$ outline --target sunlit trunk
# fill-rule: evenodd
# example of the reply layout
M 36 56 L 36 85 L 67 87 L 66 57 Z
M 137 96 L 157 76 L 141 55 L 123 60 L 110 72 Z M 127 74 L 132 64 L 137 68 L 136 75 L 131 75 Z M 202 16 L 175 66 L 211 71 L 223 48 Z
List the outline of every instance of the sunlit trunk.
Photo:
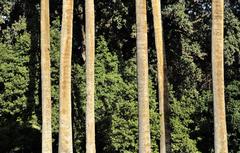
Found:
M 224 0 L 213 0 L 212 3 L 212 68 L 213 82 L 214 104 L 214 137 L 215 153 L 228 153 L 227 138 L 226 122 L 225 107 L 224 84 L 224 52 L 223 54 L 224 48 Z
M 96 152 L 95 143 L 95 128 L 94 109 L 94 94 L 95 90 L 94 81 L 94 70 L 95 50 L 95 33 L 94 26 L 95 28 L 94 19 L 94 0 L 86 0 L 85 3 L 85 7 L 86 15 L 85 19 L 86 19 L 86 65 L 86 80 L 87 96 L 86 115 L 86 153 L 94 153 Z
M 72 46 L 72 35 L 73 23 L 72 25 L 73 19 L 73 0 L 63 0 L 63 11 L 62 20 L 61 41 L 61 46 L 60 67 L 60 112 L 59 121 L 60 119 L 59 126 L 59 153 L 72 153 L 73 151 L 72 136 L 72 128 L 71 107 L 71 68 Z
M 167 86 L 166 65 L 164 49 L 163 33 L 162 28 L 161 8 L 161 4 L 160 0 L 152 0 L 152 8 L 154 25 L 155 41 L 156 50 L 157 56 L 157 64 L 158 84 L 158 89 L 159 103 L 160 121 L 160 135 L 161 133 L 160 142 L 160 153 L 165 153 L 170 151 L 170 139 L 168 125 L 167 121 L 168 109 Z
M 50 38 L 49 9 L 49 0 L 41 0 L 41 71 L 42 99 L 42 153 L 52 153 L 52 140 L 51 121 L 51 88 L 50 67 Z
M 138 120 L 139 134 L 139 153 L 150 153 L 151 151 L 150 129 L 149 118 L 149 103 L 148 82 L 148 49 L 147 42 L 148 44 L 147 37 L 147 19 L 146 4 L 146 0 L 136 0 L 136 11 L 137 33 L 137 69 L 138 91 L 138 114 L 139 122 Z

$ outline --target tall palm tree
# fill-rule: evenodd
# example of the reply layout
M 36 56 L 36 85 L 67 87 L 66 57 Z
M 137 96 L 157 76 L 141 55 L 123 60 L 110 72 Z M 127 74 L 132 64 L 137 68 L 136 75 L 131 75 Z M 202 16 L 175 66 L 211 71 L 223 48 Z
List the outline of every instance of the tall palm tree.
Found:
M 95 128 L 94 109 L 94 93 L 95 89 L 94 82 L 94 69 L 95 49 L 95 34 L 94 25 L 95 27 L 94 20 L 94 0 L 86 0 L 85 3 L 85 7 L 86 15 L 85 19 L 86 19 L 86 65 L 86 80 L 87 96 L 86 115 L 86 152 L 89 153 L 94 153 L 96 152 L 95 143 Z
M 160 153 L 164 153 L 169 152 L 170 148 L 169 143 L 169 131 L 167 126 L 168 124 L 166 119 L 168 114 L 167 115 L 168 109 L 167 87 L 166 70 L 166 64 L 164 50 L 162 27 L 161 7 L 161 0 L 152 0 L 152 8 L 154 24 L 155 42 L 156 49 L 157 55 L 157 64 L 158 84 L 158 89 L 159 103 L 160 121 L 160 135 L 161 133 L 160 142 Z
M 226 122 L 225 107 L 224 84 L 224 56 L 223 52 L 224 48 L 224 0 L 212 0 L 212 68 L 213 82 L 214 104 L 214 137 L 215 153 L 228 153 L 227 138 Z
M 73 152 L 72 143 L 72 129 L 71 108 L 71 68 L 72 46 L 72 30 L 73 26 L 72 22 L 73 18 L 73 0 L 63 0 L 63 11 L 62 20 L 61 41 L 61 47 L 60 68 L 60 114 L 59 119 L 60 117 L 59 130 L 59 153 L 71 153 Z
M 137 34 L 137 73 L 138 79 L 137 77 L 138 83 L 138 116 L 139 120 L 138 124 L 139 130 L 139 153 L 150 153 L 151 151 L 150 129 L 149 116 L 149 104 L 148 83 L 148 54 L 147 49 L 148 51 L 147 40 L 147 23 L 146 4 L 146 0 L 136 0 L 136 12 Z
M 50 51 L 49 53 L 50 47 L 50 35 L 49 6 L 49 0 L 41 0 L 41 74 L 42 94 L 42 153 L 52 153 L 52 142 L 51 121 L 51 88 L 50 69 Z

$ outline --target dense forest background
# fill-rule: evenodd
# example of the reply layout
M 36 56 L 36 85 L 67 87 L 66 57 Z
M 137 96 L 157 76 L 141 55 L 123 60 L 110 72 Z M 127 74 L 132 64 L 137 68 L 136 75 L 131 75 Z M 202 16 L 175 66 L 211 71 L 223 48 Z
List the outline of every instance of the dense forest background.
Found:
M 195 0 L 191 1 L 177 0 L 164 0 L 162 4 L 162 10 L 167 68 L 170 110 L 171 152 L 176 153 L 213 153 L 213 107 L 211 65 L 211 0 Z M 138 135 L 137 102 L 136 42 L 135 0 L 95 0 L 96 30 L 96 59 L 95 63 L 96 81 L 95 111 L 96 115 L 96 146 L 98 152 L 111 153 L 124 153 L 137 152 Z M 41 153 L 41 98 L 40 55 L 40 5 L 38 0 L 0 0 L 0 153 Z M 225 88 L 229 153 L 240 153 L 240 2 L 236 0 L 225 0 L 225 35 L 224 39 L 225 71 Z M 85 30 L 84 1 L 74 0 L 74 26 L 72 72 L 72 108 L 74 152 L 79 153 L 85 152 L 85 105 L 86 101 L 85 74 Z M 51 32 L 51 66 L 52 88 L 53 120 L 53 150 L 57 153 L 58 135 L 59 83 L 60 37 L 62 6 L 62 0 L 50 0 Z M 159 120 L 157 91 L 156 56 L 153 25 L 150 0 L 148 3 L 148 15 L 149 77 L 152 152 L 157 153 L 159 149 Z

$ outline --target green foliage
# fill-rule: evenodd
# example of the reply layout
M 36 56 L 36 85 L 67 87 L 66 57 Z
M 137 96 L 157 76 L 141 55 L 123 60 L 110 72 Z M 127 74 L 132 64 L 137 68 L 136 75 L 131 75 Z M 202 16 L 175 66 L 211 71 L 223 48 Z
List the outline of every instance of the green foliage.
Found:
M 240 53 L 240 41 L 239 43 L 240 35 L 240 23 L 238 18 L 234 15 L 232 11 L 228 8 L 225 12 L 225 15 L 228 20 L 225 21 L 226 28 L 225 29 L 225 63 L 228 65 L 232 65 L 236 59 L 235 58 L 234 56 L 237 54 L 239 55 Z
M 0 2 L 0 24 L 5 24 L 8 20 L 9 22 L 9 14 L 10 14 L 12 10 L 12 6 L 14 5 L 14 0 L 9 0 L 11 1 L 7 0 L 3 0 L 1 1 Z
M 233 143 L 229 144 L 230 148 L 229 152 L 233 153 L 234 152 L 239 152 L 240 150 L 239 146 L 240 142 L 239 136 L 240 134 L 240 126 L 239 128 L 240 122 L 240 97 L 239 89 L 240 91 L 240 82 L 238 81 L 233 81 L 227 86 L 226 90 L 226 94 L 227 112 L 228 130 L 233 132 L 229 133 L 229 140 Z
M 169 87 L 171 146 L 171 153 L 198 153 L 213 152 L 213 118 L 211 64 L 211 1 L 207 0 L 197 1 L 176 1 L 168 0 L 162 2 L 162 9 L 165 46 Z M 95 91 L 96 140 L 98 152 L 104 152 L 129 153 L 138 151 L 138 130 L 136 52 L 136 47 L 135 3 L 131 1 L 115 0 L 111 1 L 97 0 L 95 4 L 96 22 L 96 30 Z M 41 96 L 39 33 L 39 1 L 4 0 L 0 2 L 0 108 L 0 152 L 35 152 L 41 152 L 40 146 L 41 138 Z M 240 40 L 239 3 L 233 0 L 225 1 L 225 39 L 224 39 L 226 102 L 227 113 L 229 153 L 240 152 L 240 143 L 239 92 L 240 88 L 239 77 Z M 85 152 L 85 122 L 86 86 L 84 53 L 83 38 L 81 27 L 84 23 L 84 2 L 76 1 L 75 5 L 72 68 L 72 105 L 74 152 L 79 153 Z M 59 77 L 60 42 L 62 5 L 60 1 L 52 0 L 51 5 L 51 64 L 52 102 L 53 110 L 52 114 L 53 144 L 54 152 L 57 152 L 58 145 Z M 159 120 L 157 92 L 156 59 L 151 9 L 150 2 L 148 0 L 149 58 L 149 81 L 152 153 L 159 153 Z
M 32 147 L 37 144 L 34 136 L 37 137 L 41 126 L 40 125 L 37 116 L 36 112 L 32 110 L 32 104 L 36 107 L 39 103 L 30 104 L 35 101 L 30 101 L 30 95 L 32 91 L 29 91 L 30 78 L 29 75 L 29 63 L 30 40 L 30 35 L 26 29 L 26 20 L 23 16 L 18 22 L 13 23 L 11 27 L 8 27 L 2 31 L 4 37 L 1 37 L 0 48 L 1 53 L 0 56 L 0 98 L 0 114 L 1 118 L 0 127 L 0 141 L 5 143 L 0 144 L 0 152 L 8 152 L 27 151 L 33 149 Z M 30 134 L 27 138 L 23 135 L 27 135 Z M 26 146 L 30 144 L 33 146 Z
M 95 77 L 96 94 L 95 99 L 96 132 L 96 136 L 97 150 L 101 152 L 137 152 L 138 148 L 137 141 L 138 143 L 138 128 L 137 115 L 138 117 L 137 108 L 137 95 L 136 72 L 136 63 L 135 58 L 125 62 L 124 74 L 127 80 L 122 79 L 124 78 L 119 71 L 119 62 L 116 54 L 109 51 L 107 42 L 102 35 L 96 41 L 97 43 L 96 48 Z M 84 68 L 79 65 L 74 65 L 73 86 L 78 93 L 74 93 L 74 107 L 74 112 L 85 110 L 85 102 L 86 98 L 85 87 L 85 72 L 83 72 Z M 157 144 L 159 139 L 159 121 L 158 110 L 156 107 L 156 100 L 155 102 L 156 93 L 151 90 L 150 92 L 151 98 L 150 102 L 151 104 L 151 108 L 152 140 L 153 152 L 158 152 L 158 148 Z M 85 144 L 83 143 L 86 135 L 79 133 L 79 130 L 85 130 L 83 117 L 79 116 L 79 114 L 85 115 L 85 113 L 78 112 L 79 121 L 74 121 L 75 128 L 76 150 L 82 150 Z M 151 81 L 150 83 L 150 88 L 152 89 Z
M 53 21 L 51 25 L 51 29 L 50 33 L 51 39 L 50 53 L 51 59 L 51 90 L 52 98 L 53 116 L 52 120 L 53 128 L 53 132 L 57 132 L 58 130 L 58 115 L 59 111 L 58 107 L 59 103 L 59 80 L 60 56 L 60 21 L 58 17 L 57 19 Z
M 190 137 L 190 132 L 191 134 L 192 130 L 189 126 L 194 123 L 194 120 L 190 116 L 196 112 L 195 104 L 194 106 L 193 102 L 197 100 L 196 99 L 198 96 L 198 92 L 193 90 L 187 93 L 178 100 L 173 97 L 173 93 L 171 93 L 172 101 L 171 108 L 172 116 L 174 116 L 170 119 L 170 123 L 173 130 L 171 134 L 171 136 L 173 143 L 171 150 L 173 152 L 179 152 L 183 153 L 188 152 L 199 152 L 197 148 L 196 147 L 196 140 L 195 140 Z

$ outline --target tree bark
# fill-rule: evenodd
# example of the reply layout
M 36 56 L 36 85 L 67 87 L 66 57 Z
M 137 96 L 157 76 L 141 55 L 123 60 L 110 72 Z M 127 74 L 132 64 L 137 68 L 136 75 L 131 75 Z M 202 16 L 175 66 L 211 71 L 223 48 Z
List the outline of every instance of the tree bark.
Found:
M 157 64 L 158 84 L 158 88 L 159 104 L 160 122 L 160 135 L 161 133 L 160 142 L 160 153 L 163 153 L 170 152 L 170 134 L 168 125 L 168 107 L 169 109 L 168 104 L 167 83 L 166 68 L 166 63 L 164 49 L 163 32 L 162 27 L 161 6 L 161 1 L 159 0 L 152 0 L 152 8 L 154 25 L 155 41 L 156 50 L 157 56 Z
M 49 0 L 41 0 L 41 75 L 42 95 L 42 153 L 52 153 L 52 140 L 51 121 L 51 92 L 50 63 L 50 35 L 49 6 Z
M 213 83 L 214 105 L 214 139 L 215 153 L 228 153 L 227 136 L 226 122 L 225 107 L 224 85 L 224 52 L 223 54 L 224 48 L 224 0 L 213 0 L 212 3 L 212 69 Z
M 85 3 L 85 7 L 86 15 L 85 20 L 86 18 L 86 53 L 86 80 L 87 96 L 86 115 L 86 153 L 94 153 L 96 152 L 95 143 L 95 131 L 94 102 L 94 94 L 95 90 L 94 79 L 94 70 L 95 50 L 95 32 L 94 27 L 95 29 L 94 16 L 94 0 L 86 0 Z
M 72 139 L 72 133 L 71 102 L 71 68 L 72 46 L 72 29 L 73 23 L 72 25 L 73 19 L 73 0 L 63 0 L 63 11 L 62 20 L 61 41 L 61 46 L 60 67 L 60 114 L 59 119 L 60 117 L 59 130 L 59 153 L 71 153 L 73 152 Z
M 136 11 L 137 33 L 137 69 L 138 91 L 138 116 L 139 120 L 138 124 L 139 132 L 139 153 L 150 153 L 151 151 L 150 129 L 149 116 L 149 103 L 148 82 L 148 53 L 147 42 L 148 44 L 147 37 L 147 23 L 146 4 L 146 0 L 136 0 Z

